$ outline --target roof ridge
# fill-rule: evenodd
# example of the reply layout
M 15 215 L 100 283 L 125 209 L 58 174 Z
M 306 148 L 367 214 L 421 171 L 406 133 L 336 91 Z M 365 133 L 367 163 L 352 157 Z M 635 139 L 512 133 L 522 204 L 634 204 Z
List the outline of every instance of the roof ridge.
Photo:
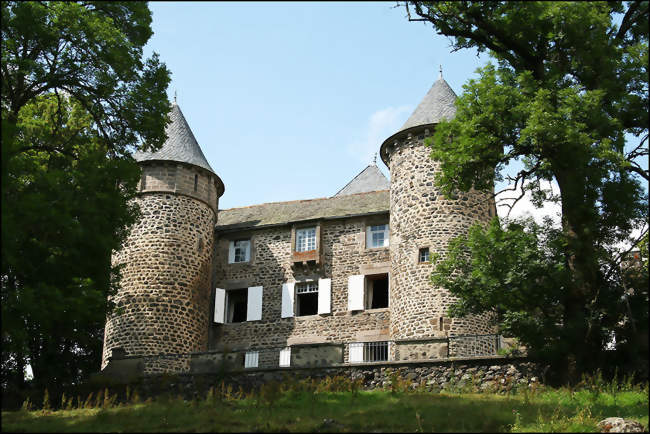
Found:
M 285 204 L 301 202 L 310 202 L 320 200 L 332 199 L 345 197 L 346 198 L 350 196 L 368 194 L 381 192 L 390 191 L 390 189 L 386 189 L 382 190 L 379 190 L 367 192 L 354 193 L 349 195 L 334 197 L 336 196 L 307 199 L 301 199 L 288 201 L 284 201 L 268 202 L 257 204 L 231 208 L 225 209 L 220 209 L 217 211 L 228 211 L 232 210 L 250 208 L 264 205 L 279 204 Z

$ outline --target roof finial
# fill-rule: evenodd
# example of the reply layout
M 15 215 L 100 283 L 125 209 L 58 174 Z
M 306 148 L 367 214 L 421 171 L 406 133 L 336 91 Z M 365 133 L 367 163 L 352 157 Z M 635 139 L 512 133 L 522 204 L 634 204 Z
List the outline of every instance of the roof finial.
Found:
M 376 151 L 373 158 L 373 165 L 375 165 L 376 167 L 377 153 Z
M 174 103 L 176 106 L 177 102 L 177 92 L 175 88 L 174 95 Z
M 443 78 L 442 73 L 442 66 L 440 63 L 439 68 L 439 79 L 442 79 Z

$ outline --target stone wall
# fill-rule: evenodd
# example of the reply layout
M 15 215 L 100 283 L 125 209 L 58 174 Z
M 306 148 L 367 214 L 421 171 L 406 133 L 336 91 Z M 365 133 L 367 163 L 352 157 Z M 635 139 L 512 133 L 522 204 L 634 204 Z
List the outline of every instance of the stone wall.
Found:
M 279 348 L 289 345 L 327 343 L 337 344 L 370 340 L 389 340 L 388 330 L 390 313 L 388 308 L 348 312 L 348 276 L 389 272 L 389 248 L 366 249 L 365 242 L 366 224 L 388 223 L 388 213 L 384 215 L 320 221 L 323 263 L 318 266 L 293 265 L 291 259 L 291 226 L 223 233 L 218 232 L 215 248 L 215 272 L 213 278 L 213 287 L 229 289 L 263 286 L 262 321 L 225 324 L 211 324 L 209 349 L 235 351 L 249 349 L 275 351 L 275 356 L 263 361 L 260 353 L 260 366 L 268 367 L 279 366 Z M 282 284 L 288 282 L 331 277 L 331 314 L 286 318 L 281 318 Z M 229 240 L 251 237 L 251 261 L 246 263 L 228 264 Z M 347 362 L 347 345 L 343 357 Z
M 416 338 L 435 338 L 463 334 L 486 334 L 496 332 L 489 324 L 489 316 L 477 316 L 451 319 L 447 317 L 447 309 L 455 299 L 446 289 L 433 287 L 429 280 L 434 267 L 430 262 L 418 262 L 419 249 L 428 248 L 431 255 L 435 253 L 444 253 L 451 238 L 465 233 L 474 222 L 487 222 L 493 214 L 493 202 L 490 193 L 476 192 L 460 193 L 454 198 L 446 198 L 434 185 L 434 176 L 440 165 L 429 158 L 430 149 L 423 145 L 425 136 L 430 134 L 427 129 L 418 135 L 410 134 L 389 146 L 391 180 L 390 219 L 391 236 L 390 243 L 391 267 L 391 317 L 390 330 L 392 338 L 397 341 Z M 405 351 L 392 355 L 397 358 L 410 358 L 413 353 L 424 352 L 427 358 L 437 357 L 442 350 L 439 345 L 428 345 L 419 350 L 402 346 Z
M 198 179 L 197 192 L 194 192 L 194 175 L 184 165 L 162 164 L 145 166 L 145 188 L 135 200 L 142 212 L 141 219 L 135 224 L 120 251 L 113 253 L 113 264 L 123 264 L 121 286 L 114 298 L 117 308 L 107 320 L 105 331 L 102 370 L 106 365 L 114 349 L 121 349 L 128 355 L 153 355 L 202 351 L 207 350 L 207 337 L 209 325 L 210 283 L 217 201 L 216 181 L 197 168 Z M 168 369 L 178 370 L 186 362 L 170 360 L 151 369 L 159 373 Z M 158 191 L 172 188 L 176 191 Z M 202 196 L 201 200 L 190 196 Z
M 412 389 L 419 387 L 428 391 L 455 390 L 466 388 L 487 391 L 506 391 L 514 387 L 524 387 L 542 383 L 545 370 L 540 365 L 523 358 L 485 357 L 486 358 L 465 359 L 425 362 L 399 362 L 344 366 L 325 368 L 281 368 L 261 369 L 242 372 L 227 372 L 204 374 L 185 374 L 161 377 L 157 375 L 144 377 L 142 385 L 145 396 L 152 396 L 167 392 L 176 395 L 181 394 L 187 399 L 205 396 L 210 387 L 219 388 L 222 382 L 236 391 L 241 387 L 245 391 L 259 388 L 263 384 L 273 381 L 297 381 L 308 378 L 321 380 L 326 377 L 343 376 L 352 380 L 360 380 L 363 388 L 368 390 L 388 388 L 396 377 L 404 387 Z

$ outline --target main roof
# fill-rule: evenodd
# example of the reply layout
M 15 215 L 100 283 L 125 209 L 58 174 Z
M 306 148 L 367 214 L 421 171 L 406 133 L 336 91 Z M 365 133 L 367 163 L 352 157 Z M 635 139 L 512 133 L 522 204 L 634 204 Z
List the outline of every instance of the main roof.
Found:
M 388 180 L 375 164 L 372 164 L 368 166 L 333 196 L 342 196 L 359 193 L 390 189 L 390 185 Z
M 218 211 L 218 217 L 217 230 L 241 229 L 283 225 L 288 223 L 320 219 L 325 219 L 347 217 L 370 214 L 377 214 L 389 211 L 389 190 L 377 191 L 335 196 L 328 198 L 323 198 L 282 202 L 276 202 Z
M 167 125 L 166 130 L 168 138 L 160 149 L 155 152 L 138 152 L 134 153 L 134 157 L 138 162 L 143 161 L 158 160 L 173 161 L 191 164 L 215 173 L 207 161 L 186 120 L 177 104 L 173 103 L 170 115 L 171 123 Z

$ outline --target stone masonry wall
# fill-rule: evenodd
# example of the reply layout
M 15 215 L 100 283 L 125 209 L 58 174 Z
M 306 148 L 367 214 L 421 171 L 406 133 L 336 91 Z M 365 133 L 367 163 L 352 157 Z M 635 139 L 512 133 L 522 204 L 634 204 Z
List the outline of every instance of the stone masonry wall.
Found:
M 342 376 L 355 380 L 360 380 L 363 388 L 367 390 L 389 388 L 396 377 L 404 387 L 411 389 L 419 387 L 429 391 L 453 390 L 478 388 L 478 390 L 504 392 L 516 387 L 532 387 L 543 383 L 545 370 L 542 366 L 523 358 L 486 357 L 482 358 L 425 362 L 380 363 L 368 365 L 354 365 L 342 367 L 293 369 L 287 368 L 259 369 L 255 371 L 202 374 L 185 374 L 170 376 L 155 375 L 144 377 L 142 384 L 142 397 L 154 396 L 163 393 L 170 393 L 175 396 L 180 395 L 187 399 L 206 396 L 209 388 L 220 389 L 223 380 L 224 386 L 231 386 L 233 391 L 258 389 L 262 385 L 271 381 L 298 381 L 308 378 L 321 380 L 327 377 Z
M 488 316 L 449 319 L 446 310 L 455 299 L 445 289 L 432 287 L 429 280 L 433 267 L 431 263 L 418 263 L 418 249 L 428 247 L 431 254 L 435 252 L 444 253 L 450 239 L 467 232 L 468 228 L 477 221 L 487 222 L 492 214 L 492 201 L 489 193 L 473 191 L 458 194 L 456 199 L 445 198 L 434 185 L 434 176 L 440 165 L 429 158 L 430 150 L 423 143 L 428 130 L 416 136 L 410 134 L 405 138 L 392 144 L 389 148 L 391 180 L 390 224 L 391 232 L 390 246 L 391 254 L 391 336 L 397 341 L 403 339 L 443 337 L 447 335 L 480 334 L 495 333 L 494 329 L 488 325 Z M 437 346 L 432 351 L 443 351 Z M 413 350 L 399 353 L 411 354 Z
M 166 164 L 159 168 L 150 165 L 145 168 L 147 179 L 144 191 L 136 200 L 141 209 L 142 217 L 134 226 L 122 249 L 113 255 L 113 264 L 123 264 L 121 286 L 114 299 L 118 309 L 107 319 L 105 330 L 102 369 L 106 366 L 114 348 L 121 348 L 129 355 L 140 355 L 147 356 L 172 353 L 187 353 L 206 350 L 209 324 L 210 284 L 212 258 L 217 202 L 215 180 L 203 176 L 202 186 L 206 201 L 211 198 L 213 206 L 208 206 L 206 202 L 177 192 L 189 189 L 193 195 L 194 177 L 185 167 Z M 175 192 L 161 192 L 157 189 L 171 188 L 171 182 L 164 186 L 162 179 L 171 179 L 160 175 L 155 183 L 150 178 L 155 171 L 178 175 Z M 185 362 L 170 361 L 153 370 L 158 371 L 181 369 Z M 191 181 L 189 187 L 183 179 L 188 177 Z
M 323 263 L 320 267 L 299 265 L 292 268 L 291 255 L 291 226 L 287 226 L 230 233 L 217 233 L 215 264 L 214 287 L 229 289 L 263 286 L 262 321 L 225 324 L 211 323 L 210 350 L 262 350 L 272 348 L 260 363 L 260 367 L 278 366 L 280 349 L 285 346 L 298 344 L 363 342 L 369 340 L 389 340 L 389 309 L 377 309 L 354 312 L 347 311 L 348 276 L 389 272 L 389 251 L 387 247 L 372 249 L 365 248 L 365 233 L 367 224 L 388 223 L 388 214 L 384 215 L 321 221 Z M 282 284 L 288 282 L 331 277 L 331 314 L 286 318 L 281 318 Z M 250 263 L 227 264 L 229 240 L 250 237 L 252 244 Z M 343 356 L 347 362 L 347 345 Z

